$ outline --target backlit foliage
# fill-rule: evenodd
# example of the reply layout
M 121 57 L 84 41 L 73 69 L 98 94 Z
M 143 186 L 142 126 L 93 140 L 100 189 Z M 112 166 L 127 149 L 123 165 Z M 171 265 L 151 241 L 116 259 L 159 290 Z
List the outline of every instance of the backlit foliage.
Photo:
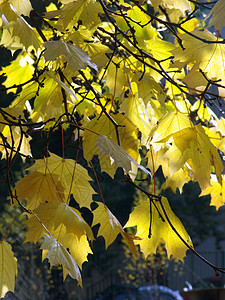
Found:
M 120 233 L 128 244 L 132 253 L 138 256 L 137 244 L 146 258 L 156 252 L 158 244 L 164 243 L 168 256 L 182 260 L 188 248 L 193 250 L 191 239 L 180 221 L 171 210 L 168 200 L 157 193 L 143 189 L 139 181 L 134 181 L 138 171 L 142 178 L 155 178 L 155 172 L 161 166 L 165 179 L 164 188 L 169 188 L 175 192 L 190 180 L 198 182 L 203 194 L 211 193 L 211 204 L 219 208 L 224 202 L 223 197 L 224 191 L 223 164 L 225 129 L 222 115 L 225 79 L 224 62 L 225 47 L 220 32 L 224 24 L 224 1 L 220 0 L 215 4 L 184 0 L 176 1 L 156 1 L 64 0 L 51 2 L 45 12 L 34 10 L 29 0 L 0 0 L 1 31 L 1 46 L 7 48 L 15 58 L 8 66 L 2 68 L 0 74 L 4 79 L 2 92 L 15 94 L 15 98 L 8 107 L 0 108 L 0 143 L 1 159 L 5 161 L 4 178 L 8 185 L 12 205 L 19 205 L 27 216 L 26 224 L 29 228 L 26 234 L 26 241 L 42 244 L 43 259 L 48 258 L 51 266 L 63 265 L 64 279 L 68 274 L 82 286 L 82 265 L 92 251 L 92 241 L 96 238 L 91 228 L 100 223 L 97 236 L 104 236 L 106 249 Z M 124 180 L 139 190 L 142 195 L 124 227 L 106 205 L 101 190 L 95 191 L 92 186 L 93 179 L 98 185 L 98 178 L 92 160 L 97 154 L 102 172 L 106 172 L 113 178 L 118 167 L 122 169 Z M 0 296 L 4 296 L 8 290 L 14 291 L 14 280 L 17 273 L 16 260 L 7 241 L 8 230 L 0 243 Z M 46 143 L 33 164 L 18 182 L 14 182 L 11 173 L 11 168 L 18 157 L 27 162 L 33 155 L 32 143 L 43 134 L 47 136 Z M 52 134 L 58 129 L 62 130 L 62 157 L 48 150 Z M 212 17 L 209 24 L 216 32 L 209 31 L 206 19 L 197 18 L 203 10 Z M 66 157 L 64 148 L 75 141 L 73 157 Z M 80 164 L 79 155 L 83 157 L 95 174 L 95 178 L 90 177 L 87 166 Z M 86 221 L 81 212 L 81 208 L 86 208 L 92 216 L 92 223 Z M 145 166 L 138 150 L 146 148 Z M 102 202 L 92 200 L 97 191 L 101 196 Z M 69 204 L 72 196 L 78 204 L 76 209 Z M 129 226 L 137 228 L 135 235 L 126 230 Z M 68 140 L 63 138 L 69 128 L 72 133 Z

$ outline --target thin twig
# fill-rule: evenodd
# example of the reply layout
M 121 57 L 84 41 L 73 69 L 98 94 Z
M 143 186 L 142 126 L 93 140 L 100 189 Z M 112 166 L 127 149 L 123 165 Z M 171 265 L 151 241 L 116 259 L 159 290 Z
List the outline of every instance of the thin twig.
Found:
M 120 136 L 119 132 L 119 129 L 120 125 L 118 124 L 117 123 L 107 111 L 103 104 L 101 102 L 100 97 L 93 87 L 92 86 L 88 79 L 86 77 L 83 71 L 81 70 L 79 70 L 80 75 L 81 75 L 91 91 L 92 91 L 96 99 L 102 110 L 109 120 L 111 121 L 115 128 L 117 138 L 117 142 L 120 147 L 121 143 Z
M 160 196 L 159 201 L 160 205 L 167 221 L 169 224 L 171 228 L 179 238 L 189 250 L 190 250 L 198 257 L 204 262 L 214 269 L 215 272 L 220 271 L 218 272 L 225 273 L 225 270 L 222 268 L 218 267 L 211 263 L 207 260 L 195 250 L 186 242 L 173 225 L 169 217 L 168 216 L 161 199 L 161 197 Z

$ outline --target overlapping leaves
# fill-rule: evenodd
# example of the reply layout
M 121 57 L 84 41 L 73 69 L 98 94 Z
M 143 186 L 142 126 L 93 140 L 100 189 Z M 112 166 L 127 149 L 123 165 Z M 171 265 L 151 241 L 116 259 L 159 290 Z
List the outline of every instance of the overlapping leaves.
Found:
M 188 168 L 191 172 L 194 180 L 198 181 L 200 186 L 204 189 L 210 185 L 210 175 L 213 170 L 216 173 L 217 179 L 220 184 L 222 183 L 222 179 L 221 174 L 223 170 L 223 165 L 217 149 L 212 143 L 200 124 L 193 126 L 188 117 L 179 113 L 167 113 L 159 122 L 157 126 L 152 133 L 152 138 L 151 143 L 154 150 L 154 154 L 149 153 L 149 162 L 151 167 L 151 159 L 155 160 L 157 154 L 161 159 L 161 164 L 168 168 L 169 166 L 169 174 L 172 175 L 183 167 Z M 162 153 L 159 155 L 159 150 Z
M 11 175 L 10 164 L 19 153 L 23 159 L 32 155 L 29 144 L 32 131 L 44 129 L 49 133 L 59 126 L 73 128 L 75 139 L 79 138 L 80 150 L 88 163 L 98 154 L 101 170 L 114 177 L 117 168 L 122 168 L 130 181 L 135 179 L 138 168 L 148 176 L 155 173 L 161 165 L 166 179 L 163 187 L 172 189 L 175 193 L 177 188 L 182 189 L 183 183 L 191 179 L 197 181 L 203 190 L 203 194 L 211 193 L 211 204 L 219 208 L 223 203 L 224 189 L 223 166 L 217 147 L 224 152 L 225 132 L 222 119 L 215 125 L 217 121 L 204 106 L 202 98 L 210 84 L 217 83 L 220 96 L 224 96 L 224 44 L 208 30 L 194 29 L 195 19 L 182 23 L 181 27 L 192 32 L 177 36 L 182 47 L 163 40 L 157 29 L 164 26 L 168 20 L 179 22 L 191 8 L 190 1 L 151 1 L 151 8 L 146 14 L 140 6 L 124 4 L 119 8 L 125 10 L 122 14 L 117 5 L 114 11 L 95 0 L 63 0 L 59 9 L 52 3 L 43 17 L 38 15 L 32 20 L 27 18 L 32 8 L 30 1 L 9 0 L 0 2 L 0 11 L 2 31 L 1 44 L 13 53 L 19 49 L 20 53 L 10 65 L 2 69 L 1 76 L 8 75 L 4 83 L 7 92 L 13 91 L 18 93 L 11 106 L 1 112 L 0 121 L 2 158 L 7 160 L 7 174 Z M 155 251 L 160 241 L 164 242 L 168 255 L 183 260 L 188 246 L 194 246 L 180 221 L 173 213 L 166 198 L 141 199 L 131 214 L 126 227 L 137 227 L 136 237 L 125 231 L 117 218 L 104 203 L 98 202 L 97 208 L 92 211 L 92 205 L 94 192 L 88 171 L 75 160 L 63 158 L 46 151 L 46 157 L 35 160 L 35 164 L 26 170 L 31 172 L 18 181 L 13 192 L 13 199 L 26 206 L 28 218 L 26 222 L 29 228 L 25 241 L 36 242 L 40 240 L 44 258 L 48 258 L 52 266 L 63 265 L 64 278 L 69 274 L 81 285 L 80 269 L 91 253 L 92 227 L 99 224 L 98 236 L 104 236 L 106 248 L 121 234 L 126 240 L 132 253 L 137 254 L 135 244 L 139 244 L 145 256 Z M 15 259 L 9 245 L 4 241 L 0 241 L 0 251 L 3 258 L 0 270 L 1 296 L 14 288 L 14 278 L 17 272 Z M 220 30 L 224 24 L 221 11 L 224 5 L 220 0 L 209 13 L 212 17 L 209 24 Z M 93 213 L 93 224 L 88 224 L 80 211 L 83 206 Z M 201 99 L 192 106 L 184 91 L 201 95 Z M 139 151 L 142 146 L 146 149 L 147 166 L 152 172 L 142 166 Z M 78 210 L 69 204 L 72 197 L 78 203 Z M 7 263 L 12 271 L 11 275 L 4 267 Z M 152 23 L 156 14 L 158 22 Z M 40 29 L 36 23 L 45 24 Z M 152 9 L 156 13 L 151 17 Z
M 219 80 L 223 86 L 225 82 L 225 77 L 223 68 L 219 67 L 224 65 L 225 48 L 224 44 L 216 43 L 217 40 L 221 41 L 221 39 L 217 39 L 212 33 L 205 29 L 203 30 L 196 30 L 191 33 L 198 38 L 196 38 L 190 35 L 186 34 L 180 35 L 183 43 L 184 49 L 178 48 L 172 51 L 175 58 L 173 66 L 180 68 L 186 66 L 188 67 L 188 74 L 182 79 L 187 85 L 191 92 L 203 91 L 207 85 L 209 79 L 210 80 L 215 81 Z M 219 87 L 220 96 L 224 96 L 224 89 Z M 201 39 L 212 42 L 210 43 L 206 43 Z

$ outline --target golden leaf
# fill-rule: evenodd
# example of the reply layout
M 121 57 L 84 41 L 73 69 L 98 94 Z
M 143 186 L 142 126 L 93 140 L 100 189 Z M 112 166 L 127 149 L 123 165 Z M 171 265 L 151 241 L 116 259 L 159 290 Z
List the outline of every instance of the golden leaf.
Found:
M 54 237 L 46 235 L 45 237 L 44 235 L 44 240 L 41 246 L 41 249 L 43 249 L 47 250 L 47 254 L 46 252 L 44 252 L 45 254 L 43 258 L 48 258 L 49 261 L 51 266 L 57 266 L 61 264 L 67 269 L 70 276 L 78 281 L 78 284 L 82 286 L 82 281 L 80 271 L 76 263 L 73 258 L 65 248 L 64 246 L 57 241 Z
M 183 168 L 181 168 L 176 172 L 171 175 L 173 176 L 169 176 L 166 181 L 165 181 L 161 187 L 163 189 L 170 189 L 175 195 L 178 188 L 180 192 L 182 192 L 182 188 L 184 184 L 190 180 L 190 176 L 188 176 L 188 172 Z
M 200 40 L 187 34 L 180 35 L 182 42 L 185 49 L 183 50 L 179 47 L 171 51 L 175 58 L 174 62 L 173 67 L 181 68 L 185 66 L 188 66 L 189 73 L 182 79 L 187 85 L 188 89 L 193 92 L 200 91 L 204 90 L 208 82 L 200 71 L 200 69 L 209 80 L 220 80 L 220 85 L 225 85 L 225 73 L 223 68 L 221 68 L 225 63 L 224 59 L 225 55 L 225 45 L 220 43 L 204 43 L 201 39 L 217 42 L 217 38 L 212 33 L 205 29 L 201 31 L 200 30 L 196 30 L 191 33 L 200 38 Z M 219 92 L 221 96 L 225 95 L 224 89 L 219 87 Z M 218 41 L 222 41 L 219 38 Z
M 3 84 L 6 88 L 23 83 L 32 78 L 33 73 L 34 69 L 29 60 L 29 56 L 24 53 L 26 52 L 22 52 L 17 56 L 16 60 L 14 60 L 7 66 L 2 68 L 0 75 L 7 75 L 7 77 Z M 15 89 L 11 89 L 6 92 L 13 92 L 15 93 L 17 88 Z
M 21 130 L 19 127 L 15 127 L 13 126 L 10 131 L 10 128 L 7 124 L 2 131 L 2 135 L 7 139 L 7 143 L 2 142 L 2 138 L 0 138 L 1 143 L 0 148 L 0 152 L 2 152 L 2 158 L 6 158 L 7 156 L 7 151 L 10 154 L 12 150 L 12 158 L 17 152 L 22 154 L 24 154 L 23 155 L 32 157 L 32 155 L 29 142 L 32 138 L 29 136 L 21 135 Z M 22 159 L 26 159 L 23 157 L 22 155 Z
M 87 27 L 89 29 L 98 24 L 102 22 L 98 15 L 102 13 L 103 13 L 102 7 L 101 7 L 100 3 L 97 2 L 93 0 L 83 0 L 71 1 L 67 1 L 63 0 L 65 1 L 60 1 L 64 3 L 63 7 L 57 11 L 51 11 L 47 13 L 45 13 L 45 17 L 50 19 L 56 16 L 60 16 L 56 26 L 60 31 L 63 31 L 67 29 L 70 30 L 75 26 L 76 26 L 78 21 L 81 20 L 83 25 Z
M 179 9 L 182 13 L 183 17 L 184 16 L 186 11 L 190 11 L 191 9 L 191 5 L 189 1 L 187 0 L 153 0 L 151 1 L 154 7 L 155 8 L 156 8 L 160 5 L 166 8 L 167 9 Z
M 92 195 L 95 193 L 89 182 L 93 180 L 91 178 L 88 174 L 87 170 L 73 160 L 71 159 L 65 159 L 58 156 L 50 152 L 50 157 L 45 158 L 36 160 L 34 165 L 28 168 L 27 170 L 36 170 L 41 173 L 55 174 L 59 176 L 59 180 L 63 187 L 65 196 L 68 198 L 63 201 L 69 201 L 70 197 L 71 193 L 80 206 L 87 206 L 87 207 L 91 204 L 92 200 Z
M 65 248 L 70 250 L 70 253 L 76 262 L 80 269 L 82 268 L 82 264 L 86 261 L 87 261 L 88 254 L 92 254 L 92 251 L 89 245 L 89 244 L 86 233 L 79 238 L 76 234 L 72 233 L 66 233 L 66 228 L 64 224 L 61 224 L 58 228 L 54 230 L 52 234 Z M 75 230 L 79 230 L 80 229 L 74 228 Z M 92 237 L 93 239 L 93 234 Z
M 209 22 L 208 27 L 214 26 L 215 30 L 220 30 L 220 32 L 225 25 L 224 14 L 225 7 L 225 3 L 223 0 L 218 0 L 210 11 L 206 18 L 209 18 L 211 15 L 211 18 Z
M 67 61 L 69 65 L 75 69 L 75 70 L 84 69 L 88 66 L 89 66 L 97 70 L 97 66 L 93 63 L 91 62 L 90 58 L 86 52 L 79 47 L 74 46 L 73 44 L 64 42 L 64 41 L 59 40 L 57 41 L 48 41 L 44 43 L 45 48 L 46 46 L 46 50 L 44 53 L 44 57 L 46 61 L 53 61 L 58 58 L 58 57 L 63 55 Z
M 144 253 L 145 257 L 152 253 L 156 253 L 157 247 L 162 240 L 165 244 L 165 246 L 169 258 L 172 254 L 176 258 L 182 261 L 188 248 L 184 244 L 174 231 L 172 229 L 169 223 L 166 218 L 161 206 L 160 206 L 159 202 L 155 201 L 155 205 L 152 204 L 152 213 L 150 216 L 150 202 L 147 200 L 140 200 L 139 204 L 135 208 L 133 212 L 131 213 L 128 221 L 125 226 L 130 227 L 137 226 L 137 230 L 136 235 L 142 239 L 138 240 L 134 240 L 134 244 L 139 244 L 143 253 Z M 191 240 L 179 219 L 175 216 L 171 209 L 168 200 L 162 196 L 162 204 L 164 207 L 168 217 L 174 227 L 184 240 L 184 241 L 188 243 L 190 247 L 193 247 Z M 149 238 L 149 233 L 152 235 Z M 149 227 L 151 222 L 151 228 Z M 164 222 L 162 219 L 163 216 Z
M 17 196 L 20 201 L 27 198 L 28 200 L 26 207 L 31 210 L 35 209 L 42 203 L 52 202 L 53 200 L 64 201 L 64 194 L 63 196 L 64 189 L 59 180 L 59 176 L 57 174 L 43 173 L 36 171 L 34 171 L 24 177 L 16 184 L 15 189 Z
M 84 132 L 83 139 L 83 147 L 84 155 L 85 159 L 89 162 L 94 155 L 98 155 L 100 160 L 101 170 L 107 172 L 112 178 L 116 171 L 115 163 L 111 164 L 110 155 L 108 154 L 103 157 L 100 156 L 100 150 L 96 143 L 100 135 L 104 135 L 109 138 L 116 143 L 117 141 L 117 137 L 115 127 L 109 119 L 103 114 L 100 119 L 95 118 L 88 123 L 86 127 L 88 129 Z M 119 113 L 118 115 L 113 115 L 113 118 L 118 125 L 122 125 L 118 129 L 121 141 L 121 147 L 137 162 L 139 162 L 140 158 L 138 151 L 138 143 L 136 127 L 134 125 L 129 119 Z
M 224 205 L 225 201 L 225 177 L 223 174 L 222 177 L 222 185 L 218 183 L 218 182 L 214 176 L 211 177 L 210 183 L 211 185 L 202 191 L 201 196 L 210 194 L 211 198 L 211 200 L 210 205 L 215 206 L 217 210 L 222 206 Z
M 0 241 L 0 298 L 4 298 L 7 292 L 10 291 L 14 292 L 15 282 L 15 278 L 17 274 L 17 259 L 15 258 L 13 253 L 11 249 L 11 245 L 4 241 Z
M 137 127 L 142 134 L 142 144 L 145 144 L 148 136 L 149 135 L 152 128 L 151 124 L 149 120 L 150 116 L 145 106 L 144 102 L 140 97 L 139 99 L 137 94 L 134 95 L 132 94 L 125 98 L 123 100 L 120 109 L 121 112 L 125 112 L 125 114 Z
M 153 130 L 151 143 L 154 147 L 154 143 L 163 143 L 167 141 L 174 133 L 181 130 L 185 128 L 192 127 L 192 124 L 188 116 L 184 114 L 177 112 L 167 112 L 159 121 L 157 126 L 156 126 L 155 130 Z
M 98 206 L 93 212 L 94 217 L 92 226 L 96 225 L 96 224 L 100 223 L 100 227 L 98 232 L 98 236 L 103 236 L 105 240 L 105 244 L 106 248 L 107 249 L 110 244 L 116 239 L 117 235 L 123 231 L 122 227 L 119 221 L 118 220 L 112 213 L 103 203 L 99 202 L 98 201 Z
M 147 166 L 151 171 L 152 175 L 153 174 L 157 171 L 160 166 L 162 167 L 163 173 L 165 177 L 166 178 L 170 177 L 169 159 L 166 157 L 164 157 L 164 154 L 168 151 L 168 147 L 162 148 L 158 151 L 154 151 L 153 148 L 154 147 L 151 147 L 146 156 L 148 158 L 148 162 Z
M 117 144 L 112 140 L 103 135 L 100 135 L 96 142 L 97 146 L 99 147 L 101 156 L 108 155 L 110 156 L 111 161 L 115 162 L 115 163 L 117 167 L 121 167 L 127 172 L 125 173 L 129 173 L 135 168 L 132 168 L 132 164 L 136 165 L 139 168 L 146 173 L 146 174 L 151 176 L 151 173 L 145 168 L 136 162 L 122 147 Z
M 30 12 L 32 9 L 32 8 L 31 4 L 29 0 L 10 0 L 10 2 L 14 7 L 19 15 L 25 15 L 29 16 Z
M 88 255 L 93 253 L 91 249 L 88 241 L 86 235 L 81 236 L 80 240 L 76 235 L 67 234 L 63 237 L 63 241 L 66 246 L 70 249 L 70 252 L 72 256 L 81 270 L 82 266 L 82 264 L 86 261 L 88 261 Z
M 20 40 L 20 41 L 24 46 L 27 51 L 30 46 L 31 46 L 35 48 L 36 50 L 39 48 L 40 44 L 36 33 L 34 30 L 26 21 L 22 16 L 18 16 L 16 20 L 13 28 L 13 32 L 12 36 L 18 36 Z
M 65 247 L 70 249 L 70 252 L 77 265 L 81 268 L 84 261 L 86 261 L 89 253 L 92 253 L 87 237 L 88 236 L 90 240 L 93 240 L 93 234 L 90 227 L 84 220 L 78 211 L 72 207 L 68 206 L 64 203 L 54 202 L 42 204 L 34 211 L 34 215 L 32 215 L 24 222 L 28 225 L 29 229 L 26 233 L 26 241 L 35 242 L 35 243 L 40 239 L 46 234 L 46 229 L 48 230 L 48 234 L 50 233 L 53 237 Z
M 167 13 L 169 20 L 172 22 L 178 23 L 181 17 L 184 17 L 186 11 L 191 11 L 191 5 L 189 1 L 187 0 L 153 0 L 151 1 L 154 7 L 154 8 L 159 14 L 160 19 L 165 19 L 166 21 L 166 17 L 165 15 L 161 10 L 157 9 L 159 5 L 165 9 Z
M 170 155 L 170 164 L 174 164 L 174 168 L 180 159 L 181 160 L 180 165 L 189 158 L 191 158 L 193 164 L 194 180 L 198 181 L 200 186 L 204 189 L 210 185 L 210 176 L 213 166 L 215 171 L 217 178 L 220 184 L 222 183 L 222 179 L 221 174 L 223 170 L 223 164 L 219 155 L 217 149 L 211 142 L 209 138 L 199 123 L 198 125 L 193 128 L 187 128 L 182 130 L 178 132 L 173 135 L 174 142 L 177 148 L 176 155 L 173 156 L 174 161 L 173 163 Z
M 93 235 L 91 229 L 87 223 L 84 220 L 81 215 L 79 211 L 63 202 L 58 205 L 55 213 L 53 217 L 54 219 L 54 224 L 56 229 L 60 224 L 64 224 L 66 228 L 66 232 L 69 233 L 74 233 L 78 238 L 79 239 L 84 235 L 86 234 L 89 238 L 93 239 Z

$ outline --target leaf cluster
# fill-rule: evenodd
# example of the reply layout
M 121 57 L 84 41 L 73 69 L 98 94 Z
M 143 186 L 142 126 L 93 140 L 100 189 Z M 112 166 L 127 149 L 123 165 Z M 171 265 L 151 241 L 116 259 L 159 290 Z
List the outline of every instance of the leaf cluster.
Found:
M 8 186 L 11 204 L 19 206 L 27 217 L 26 223 L 29 228 L 26 234 L 26 241 L 40 243 L 43 259 L 47 258 L 52 266 L 62 265 L 64 280 L 68 274 L 82 286 L 81 272 L 83 263 L 92 252 L 93 228 L 99 227 L 95 237 L 104 236 L 106 249 L 120 234 L 125 239 L 132 253 L 138 255 L 137 244 L 146 257 L 156 252 L 158 244 L 164 243 L 168 257 L 175 257 L 182 260 L 189 248 L 217 272 L 225 270 L 208 262 L 195 251 L 190 238 L 181 222 L 172 211 L 168 201 L 156 191 L 155 174 L 160 167 L 165 178 L 164 189 L 182 190 L 183 185 L 191 180 L 197 182 L 202 190 L 202 195 L 211 194 L 211 204 L 218 208 L 223 205 L 224 186 L 223 161 L 225 130 L 222 113 L 225 82 L 224 71 L 224 41 L 219 34 L 224 22 L 220 13 L 224 8 L 224 1 L 220 0 L 215 4 L 184 0 L 180 1 L 117 1 L 73 0 L 50 1 L 44 12 L 27 0 L 4 0 L 0 2 L 1 32 L 1 45 L 13 54 L 17 54 L 15 59 L 1 69 L 0 76 L 5 79 L 0 92 L 7 94 L 13 92 L 15 97 L 10 104 L 0 108 L 0 144 L 1 160 L 5 162 L 3 177 Z M 139 200 L 124 227 L 106 205 L 93 160 L 97 155 L 102 173 L 114 178 L 118 167 L 122 173 L 122 180 L 133 186 L 140 194 Z M 14 290 L 14 278 L 17 273 L 16 260 L 6 239 L 8 230 L 1 241 L 0 293 L 1 297 L 9 290 Z M 15 182 L 11 170 L 18 156 L 24 161 L 30 160 L 34 154 L 34 164 L 26 170 L 23 178 Z M 61 130 L 61 156 L 52 145 L 52 135 Z M 208 10 L 209 25 L 218 30 L 216 35 L 209 31 L 207 21 L 197 18 L 202 10 Z M 151 178 L 154 183 L 153 193 L 141 183 Z M 87 209 L 93 221 L 87 222 L 82 215 L 82 209 Z M 43 146 L 39 152 L 31 146 L 39 143 Z M 89 176 L 86 165 L 93 170 L 94 178 Z M 13 270 L 9 276 L 6 265 L 8 261 Z M 99 189 L 94 191 L 91 183 L 94 179 Z M 135 235 L 125 228 L 136 227 Z M 146 150 L 146 158 L 141 157 L 141 148 Z M 77 207 L 73 207 L 70 202 L 71 198 L 75 199 Z M 96 193 L 100 195 L 101 201 L 93 200 Z M 80 154 L 86 160 L 83 165 L 79 159 Z M 66 150 L 70 146 L 72 155 L 68 156 Z

